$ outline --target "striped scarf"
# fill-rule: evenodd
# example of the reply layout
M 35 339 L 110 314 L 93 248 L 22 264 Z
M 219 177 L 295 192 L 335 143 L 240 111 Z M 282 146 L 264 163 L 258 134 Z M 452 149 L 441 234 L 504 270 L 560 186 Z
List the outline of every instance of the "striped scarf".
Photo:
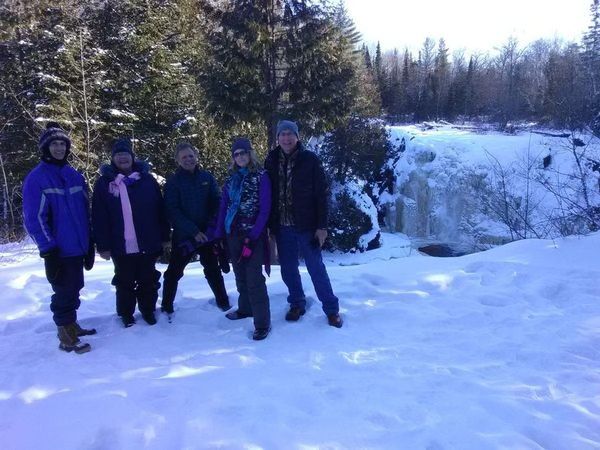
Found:
M 294 222 L 292 206 L 293 205 L 292 188 L 292 171 L 297 159 L 298 150 L 296 150 L 289 156 L 284 153 L 283 150 L 280 150 L 279 161 L 279 200 L 280 224 L 286 226 L 293 226 Z

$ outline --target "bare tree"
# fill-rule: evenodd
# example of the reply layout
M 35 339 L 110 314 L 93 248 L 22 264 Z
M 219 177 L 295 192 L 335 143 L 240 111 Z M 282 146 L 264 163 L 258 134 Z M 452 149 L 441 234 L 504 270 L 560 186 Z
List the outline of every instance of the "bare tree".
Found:
M 556 222 L 557 231 L 562 235 L 600 230 L 600 187 L 598 183 L 600 168 L 600 152 L 596 138 L 590 134 L 584 142 L 583 136 L 573 133 L 562 146 L 561 150 L 571 156 L 572 170 L 567 170 L 559 168 L 549 168 L 548 173 L 539 177 L 538 182 L 555 197 L 558 206 L 553 218 Z

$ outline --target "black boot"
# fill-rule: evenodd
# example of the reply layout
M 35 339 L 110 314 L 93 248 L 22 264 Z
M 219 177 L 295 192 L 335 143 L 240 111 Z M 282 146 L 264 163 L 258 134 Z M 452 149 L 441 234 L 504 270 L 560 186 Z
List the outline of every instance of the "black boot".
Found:
M 253 333 L 253 340 L 264 340 L 268 335 L 270 331 L 270 327 L 266 327 L 268 328 L 257 328 Z
M 59 349 L 68 352 L 75 351 L 75 353 L 80 354 L 88 352 L 92 349 L 89 343 L 82 343 L 78 338 L 76 334 L 76 330 L 74 324 L 70 324 L 66 326 L 58 326 L 58 337 L 60 342 Z
M 292 321 L 294 322 L 299 320 L 301 316 L 305 315 L 305 309 L 300 307 L 294 306 L 292 306 L 286 314 L 285 316 L 285 320 L 288 321 Z
M 227 319 L 234 320 L 238 320 L 250 317 L 252 317 L 252 314 L 244 314 L 239 312 L 239 310 L 235 310 L 235 311 L 230 312 L 225 315 Z
M 134 315 L 125 315 L 121 317 L 121 319 L 123 323 L 125 328 L 128 328 L 132 326 L 136 323 L 135 318 L 132 316 Z
M 157 322 L 154 312 L 149 312 L 141 314 L 143 318 L 149 325 L 155 325 Z

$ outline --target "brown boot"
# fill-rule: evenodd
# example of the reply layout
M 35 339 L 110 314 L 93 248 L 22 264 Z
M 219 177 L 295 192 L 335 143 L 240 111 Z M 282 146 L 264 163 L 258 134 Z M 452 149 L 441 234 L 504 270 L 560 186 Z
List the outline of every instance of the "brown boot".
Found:
M 77 332 L 75 328 L 74 323 L 66 326 L 58 326 L 58 337 L 60 341 L 59 348 L 64 351 L 69 352 L 74 351 L 79 354 L 88 352 L 91 350 L 91 346 L 87 343 L 82 343 L 77 336 Z
M 80 326 L 76 321 L 73 325 L 72 323 L 73 328 L 76 330 L 76 336 L 78 337 L 90 335 L 94 335 L 98 332 L 93 328 L 89 329 L 85 329 Z

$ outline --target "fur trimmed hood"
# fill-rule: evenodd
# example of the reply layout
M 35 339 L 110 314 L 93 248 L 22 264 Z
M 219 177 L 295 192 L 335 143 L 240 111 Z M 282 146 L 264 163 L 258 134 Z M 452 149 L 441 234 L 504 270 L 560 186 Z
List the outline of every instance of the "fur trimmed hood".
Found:
M 107 178 L 111 181 L 114 180 L 118 173 L 116 167 L 111 163 L 106 163 L 101 166 L 99 171 L 101 176 Z M 150 173 L 150 164 L 144 161 L 137 160 L 133 162 L 133 172 L 139 172 L 141 175 Z

